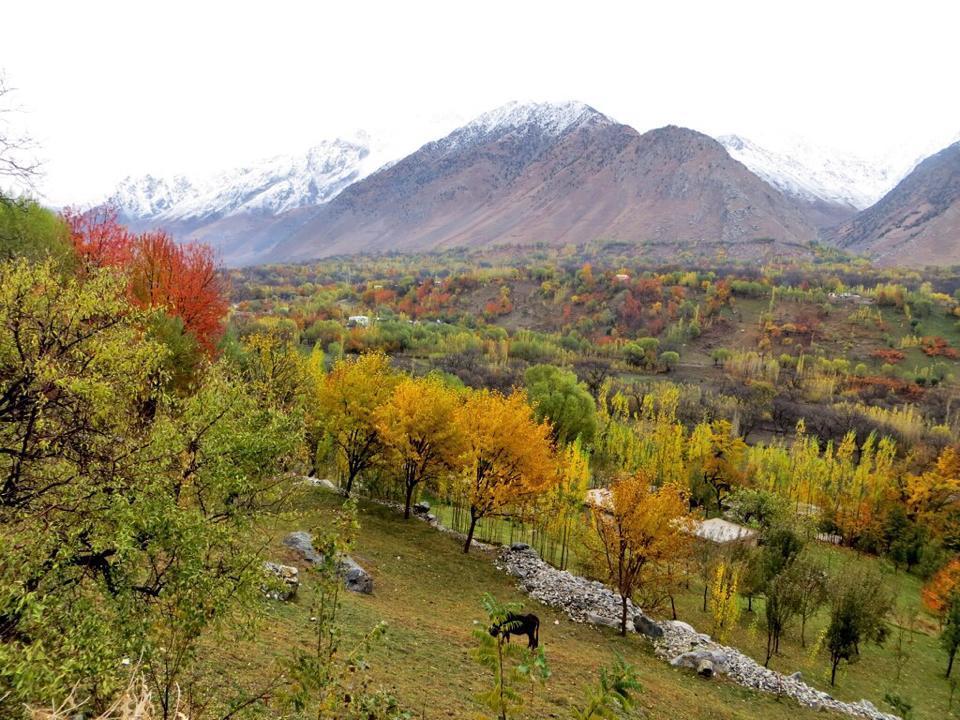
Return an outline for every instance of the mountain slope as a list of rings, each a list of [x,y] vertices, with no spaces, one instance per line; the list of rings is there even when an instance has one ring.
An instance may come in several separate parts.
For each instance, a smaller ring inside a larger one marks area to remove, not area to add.
[[[560,244],[612,240],[633,244],[652,256],[711,253],[737,246],[763,248],[765,253],[801,253],[817,233],[788,200],[734,159],[714,139],[691,130],[668,126],[642,135],[581,103],[510,105],[487,114],[392,165],[351,186],[325,206],[297,213],[299,229],[275,248],[274,259],[301,259],[362,251],[425,250],[440,247],[546,243]]]
[[[923,265],[932,264],[960,264],[960,142],[957,142],[923,161],[908,175],[878,202],[852,219],[831,230],[827,235],[827,239],[843,248],[871,256],[885,264]]]

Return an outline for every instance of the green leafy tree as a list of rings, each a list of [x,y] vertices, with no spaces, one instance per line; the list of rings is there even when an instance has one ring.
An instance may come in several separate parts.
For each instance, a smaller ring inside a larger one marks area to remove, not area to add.
[[[68,266],[72,263],[73,253],[67,225],[56,215],[30,199],[14,199],[6,197],[0,192],[0,259],[23,258],[34,261],[39,261],[49,258],[62,266]]]
[[[826,632],[825,645],[831,657],[831,685],[835,684],[837,668],[842,660],[853,662],[859,657],[861,644],[871,641],[881,645],[889,632],[884,619],[892,606],[892,600],[883,583],[882,577],[874,571],[859,571],[849,568],[839,574],[831,591],[832,599],[829,624]]]
[[[259,559],[247,540],[251,521],[281,504],[287,460],[296,457],[301,435],[297,417],[278,410],[253,392],[237,370],[224,361],[205,368],[193,393],[184,396],[167,394],[156,380],[169,351],[150,337],[151,313],[131,308],[124,279],[109,271],[93,270],[80,279],[59,274],[52,261],[32,265],[23,260],[0,264],[0,668],[0,714],[15,718],[26,701],[63,698],[73,689],[99,707],[124,686],[122,658],[138,658],[164,718],[173,713],[175,689],[196,666],[203,637],[231,617],[231,627],[246,628],[262,582]]]
[[[585,385],[577,380],[577,376],[572,372],[549,365],[535,365],[527,370],[524,377],[529,400],[535,409],[537,421],[549,420],[552,428],[552,438],[555,442],[565,444],[580,437],[584,443],[591,444],[597,429],[596,405],[593,397]]]
[[[960,594],[953,592],[950,597],[944,619],[943,630],[941,637],[941,644],[948,656],[948,662],[945,675],[948,679],[951,675],[952,668],[957,651],[960,646]]]

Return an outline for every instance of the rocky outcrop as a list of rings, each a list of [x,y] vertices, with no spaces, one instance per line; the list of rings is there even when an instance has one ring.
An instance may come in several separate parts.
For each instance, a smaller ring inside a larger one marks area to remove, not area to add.
[[[341,555],[338,562],[338,572],[343,578],[346,589],[358,593],[369,594],[373,592],[373,579],[350,555]],[[324,556],[313,547],[311,534],[305,531],[296,531],[288,534],[283,540],[283,544],[297,552],[306,560],[315,565],[321,565],[324,561]]]
[[[745,687],[793,698],[802,705],[841,713],[869,720],[900,720],[897,716],[881,712],[868,701],[842,702],[804,683],[798,673],[787,675],[766,668],[736,649],[719,644],[687,623],[679,621],[654,621],[629,604],[629,613],[633,628],[653,640],[656,654],[676,667],[692,669],[705,678],[722,675]],[[497,561],[498,567],[517,577],[519,586],[532,597],[548,605],[563,609],[573,621],[619,628],[620,598],[603,584],[558,570],[539,558],[536,552],[527,546],[515,545],[501,551]]]

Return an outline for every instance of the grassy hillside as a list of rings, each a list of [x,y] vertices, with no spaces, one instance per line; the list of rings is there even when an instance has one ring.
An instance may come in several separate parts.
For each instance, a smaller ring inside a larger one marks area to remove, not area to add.
[[[710,717],[725,720],[753,718],[798,720],[824,716],[788,700],[749,691],[724,681],[702,680],[688,671],[674,670],[653,655],[649,643],[634,635],[623,640],[613,631],[569,622],[566,616],[530,600],[515,589],[512,579],[494,568],[491,555],[476,551],[464,557],[457,541],[417,521],[403,522],[395,513],[379,506],[362,504],[361,529],[354,557],[374,575],[376,586],[373,596],[345,594],[343,616],[348,636],[356,638],[382,619],[390,625],[387,638],[375,646],[370,658],[373,682],[397,697],[417,718],[475,717],[482,709],[473,697],[484,687],[485,675],[471,658],[472,630],[483,617],[478,598],[487,590],[502,600],[518,601],[541,618],[541,636],[553,674],[545,687],[529,687],[523,712],[526,718],[567,717],[571,703],[579,701],[582,687],[595,679],[599,667],[610,663],[618,652],[638,667],[644,691],[639,701],[647,718],[678,720]],[[232,649],[215,671],[251,687],[264,680],[275,658],[293,645],[311,645],[310,603],[311,589],[310,572],[305,572],[298,600],[289,604],[274,603],[255,640]],[[279,544],[286,531],[322,525],[339,499],[318,489],[306,497],[300,515],[271,530],[273,557],[306,566]]]

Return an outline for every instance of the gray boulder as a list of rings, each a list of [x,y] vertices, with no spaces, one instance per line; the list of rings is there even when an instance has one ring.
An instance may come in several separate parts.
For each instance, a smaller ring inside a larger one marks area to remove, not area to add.
[[[587,612],[586,617],[586,622],[590,624],[608,627],[615,629],[619,631],[620,627],[620,619],[602,615],[592,612]],[[634,632],[634,626],[632,621],[628,619],[627,624],[627,632]]]
[[[338,570],[344,581],[345,587],[350,591],[367,594],[373,593],[373,578],[347,554],[339,558]],[[297,552],[308,561],[316,565],[321,564],[324,560],[323,555],[315,550],[312,544],[312,536],[307,531],[296,531],[288,534],[283,540],[283,544]]]
[[[633,624],[636,631],[637,632],[654,639],[661,639],[664,635],[663,628],[657,623],[640,612],[633,619]]]
[[[371,594],[373,591],[373,579],[356,561],[348,555],[344,555],[340,560],[339,565],[340,572],[344,579],[346,589],[356,593]]]
[[[711,677],[717,673],[725,672],[729,660],[725,652],[718,650],[709,650],[705,649],[687,652],[677,656],[670,661],[674,667],[683,667],[695,670],[706,677]],[[709,668],[709,674],[704,673]]]
[[[296,531],[288,534],[283,540],[283,544],[297,552],[308,561],[314,564],[321,564],[324,556],[315,550],[312,543],[312,536],[307,531]]]
[[[429,502],[425,501],[420,501],[413,505],[412,509],[415,514],[422,515],[429,513],[431,506]]]

